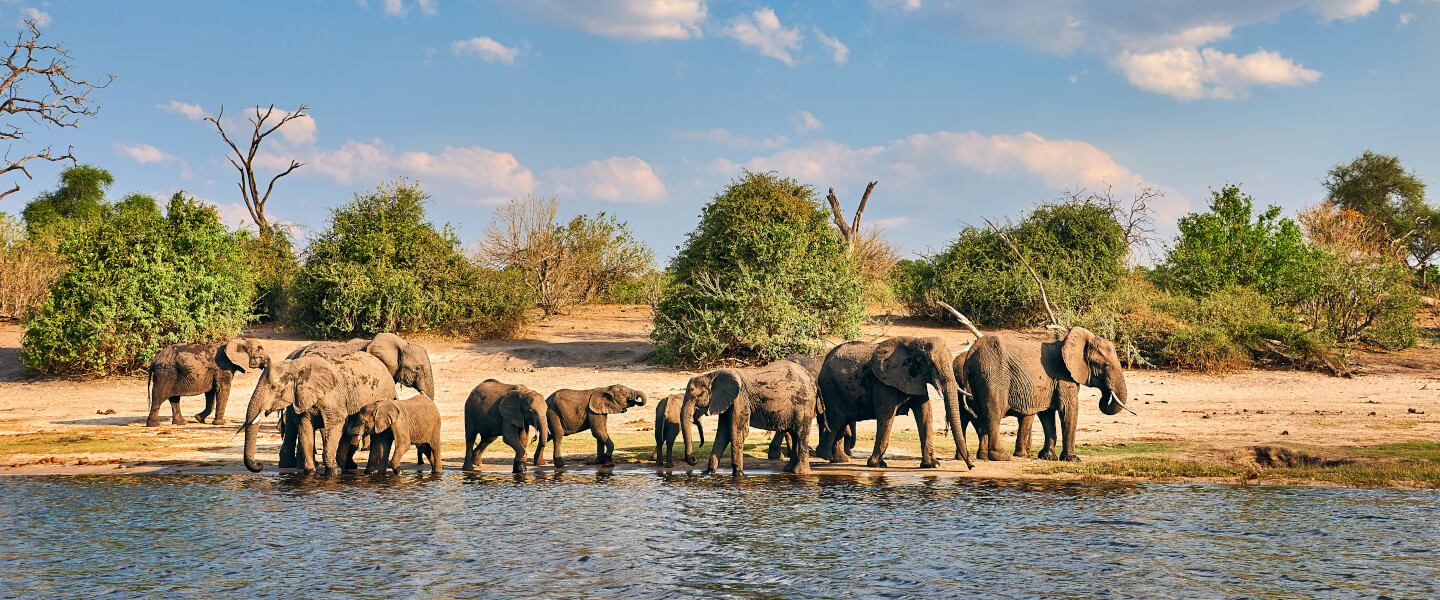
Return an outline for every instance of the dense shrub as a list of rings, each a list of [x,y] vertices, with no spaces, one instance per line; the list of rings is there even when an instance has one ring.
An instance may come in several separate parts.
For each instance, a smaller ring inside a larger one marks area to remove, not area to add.
[[[947,301],[978,324],[993,326],[1028,326],[1047,321],[1039,291],[1027,270],[994,230],[965,227],[955,241],[943,251],[922,261],[901,261],[891,274],[895,292],[913,315],[944,317],[934,300]],[[1109,207],[1090,201],[1072,201],[1038,206],[1017,223],[1002,228],[1006,235],[1022,253],[1044,283],[1050,301],[1057,311],[1083,311],[1094,299],[1117,288],[1125,274],[1124,262],[1129,249]]]
[[[336,338],[390,332],[430,331],[472,338],[513,337],[523,331],[531,301],[517,272],[491,271],[474,265],[461,254],[459,240],[449,225],[439,230],[426,219],[424,205],[428,198],[416,184],[401,181],[382,186],[368,194],[357,194],[352,202],[332,210],[328,227],[309,246],[291,289],[292,312],[295,323],[316,336]]]
[[[290,308],[289,287],[299,268],[289,228],[272,226],[269,235],[252,237],[247,246],[251,273],[253,274],[256,288],[252,310],[257,317],[267,320],[284,320]]]
[[[1253,198],[1241,193],[1238,185],[1226,185],[1219,191],[1213,191],[1208,213],[1191,213],[1178,221],[1179,235],[1156,274],[1163,287],[1198,296],[1237,286],[1253,287],[1268,295],[1293,286],[1304,276],[1310,253],[1299,226],[1291,219],[1280,217],[1280,207],[1272,206],[1259,215],[1253,215]]]
[[[853,259],[865,289],[865,301],[869,302],[892,303],[896,298],[891,282],[891,274],[900,260],[900,247],[889,240],[883,228],[875,225],[864,225],[856,233],[856,240],[851,251]]]
[[[746,172],[703,207],[699,223],[670,264],[673,278],[656,305],[652,338],[657,346],[655,360],[666,364],[691,365],[710,363],[724,358],[772,360],[793,352],[815,353],[829,336],[853,337],[863,316],[863,286],[844,244],[829,226],[829,215],[817,202],[812,188],[770,173]]]
[[[246,266],[247,232],[230,231],[220,223],[214,209],[177,192],[161,217],[153,202],[130,196],[108,216],[89,219],[72,231],[58,247],[66,269],[50,287],[49,297],[27,316],[22,360],[27,366],[44,372],[74,375],[100,375],[137,369],[167,344],[233,337],[248,320],[253,283]]]
[[[24,207],[22,215],[25,222],[29,239],[52,248],[59,244],[70,231],[86,224],[103,220],[112,215],[115,208],[105,201],[106,192],[113,183],[113,175],[106,170],[90,165],[77,165],[64,169],[59,176],[59,184],[56,189],[41,193]]]
[[[19,319],[46,297],[51,283],[59,276],[61,265],[58,255],[43,245],[30,239],[21,223],[6,213],[0,212],[0,319]]]
[[[596,302],[604,304],[640,304],[651,305],[656,304],[671,280],[670,270],[653,270],[642,274],[629,277],[612,285],[602,293]]]

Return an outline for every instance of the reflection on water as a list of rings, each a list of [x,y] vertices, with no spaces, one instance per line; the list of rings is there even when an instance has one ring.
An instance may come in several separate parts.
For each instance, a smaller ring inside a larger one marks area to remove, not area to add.
[[[738,481],[721,475],[567,474],[404,476],[395,477],[274,475],[5,477],[0,486],[0,598],[284,597],[411,598],[935,597],[1170,598],[1260,597],[1435,597],[1440,574],[1440,493],[1431,491],[1153,484],[1117,485],[982,481],[932,477],[751,476]]]

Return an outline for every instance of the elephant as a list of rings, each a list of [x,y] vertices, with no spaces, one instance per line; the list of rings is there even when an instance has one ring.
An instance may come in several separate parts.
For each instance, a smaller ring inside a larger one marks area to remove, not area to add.
[[[546,415],[550,439],[554,441],[553,462],[555,467],[560,468],[566,466],[560,450],[563,437],[589,429],[596,440],[597,450],[594,465],[613,466],[614,444],[607,431],[607,415],[627,412],[629,407],[645,405],[646,399],[644,393],[617,384],[588,390],[561,389],[554,392],[546,399],[547,410]],[[544,465],[543,453],[547,439],[542,435],[537,446],[534,462],[538,467]]]
[[[1078,412],[1078,392],[1081,385],[1102,391],[1099,406],[1102,413],[1113,416],[1123,409],[1127,391],[1123,370],[1113,343],[1081,327],[1074,327],[1063,333],[1053,333],[1048,340],[1032,340],[1006,334],[985,335],[974,343],[963,362],[964,378],[973,396],[970,403],[973,407],[982,444],[976,455],[982,459],[996,461],[1010,460],[1010,456],[1000,449],[998,427],[1002,417],[1012,414],[1021,418],[1018,447],[1022,441],[1027,448],[1030,430],[1029,419],[1038,414],[1045,433],[1045,442],[1038,458],[1050,460],[1079,461],[1074,449]],[[1055,454],[1057,412],[1060,421],[1063,443],[1060,455]]]
[[[801,366],[816,380],[818,390],[818,377],[823,364],[823,360],[800,354],[793,354],[786,356],[783,360],[793,362]],[[788,458],[792,450],[783,446],[788,437],[777,433],[772,439],[767,449],[767,458],[771,460],[777,460],[783,457]],[[856,444],[856,436],[853,424],[847,424],[843,432],[846,453],[850,452]],[[828,424],[825,420],[824,413],[824,400],[822,395],[817,405],[817,425],[822,433],[828,429]]]
[[[352,443],[362,435],[370,435],[370,456],[365,472],[369,474],[378,471],[383,474],[389,470],[399,474],[403,457],[412,444],[416,446],[417,456],[429,455],[432,475],[444,472],[439,458],[441,417],[435,402],[421,393],[407,399],[392,401],[383,401],[363,407],[358,413],[349,416],[345,433]]]
[[[377,357],[364,353],[356,353],[334,358],[306,356],[273,364],[265,369],[251,397],[243,427],[245,435],[244,465],[252,472],[258,472],[263,468],[254,458],[259,416],[278,410],[292,409],[298,431],[303,470],[314,473],[314,429],[320,428],[324,447],[323,462],[327,475],[336,473],[338,453],[346,419],[368,405],[396,398],[393,381],[384,365]]]
[[[227,341],[204,344],[173,344],[161,350],[147,365],[150,408],[146,423],[149,428],[159,426],[159,408],[167,399],[172,405],[172,425],[184,425],[188,423],[181,413],[179,403],[182,396],[204,394],[206,399],[205,409],[194,417],[201,424],[214,412],[212,424],[220,425],[225,423],[225,413],[233,375],[236,371],[245,372],[249,369],[269,367],[270,357],[259,341],[253,338],[235,338]]]
[[[673,449],[675,440],[681,429],[680,418],[684,398],[684,394],[672,394],[658,401],[656,408],[655,433],[656,447],[650,459],[667,468],[673,468]],[[703,429],[699,415],[695,415],[694,423],[699,435],[699,445],[703,447],[705,443]],[[664,458],[660,457],[663,444]]]
[[[736,475],[743,474],[744,441],[750,427],[780,432],[789,437],[794,451],[783,472],[802,474],[808,473],[810,424],[816,413],[818,394],[815,382],[804,368],[793,362],[780,361],[759,369],[721,369],[691,378],[687,384],[680,417],[685,444],[685,461],[692,466],[696,464],[691,443],[690,425],[697,415],[709,414],[720,415],[720,420],[706,471],[711,475],[718,469],[720,456],[729,445],[732,449],[732,472]]]
[[[525,449],[529,442],[529,427],[535,427],[541,440],[546,439],[548,432],[546,398],[525,386],[505,384],[493,379],[488,379],[475,387],[466,400],[464,411],[466,434],[466,452],[463,470],[471,471],[481,464],[483,450],[499,436],[515,451],[511,472],[520,473],[524,471]],[[476,444],[477,434],[482,439]]]
[[[849,462],[849,455],[837,440],[837,433],[861,420],[877,419],[875,446],[866,464],[871,467],[887,467],[884,457],[893,420],[897,414],[909,411],[915,416],[921,445],[921,468],[938,468],[939,462],[935,457],[931,438],[933,434],[931,404],[926,385],[933,385],[942,395],[947,418],[954,434],[958,453],[968,466],[972,466],[960,427],[960,412],[972,410],[960,402],[961,388],[955,376],[948,347],[941,338],[897,336],[877,344],[855,340],[836,346],[826,357],[818,380],[829,429],[822,432],[817,454],[833,463]]]
[[[420,346],[391,333],[379,333],[373,340],[353,339],[346,342],[315,342],[299,348],[288,355],[286,359],[295,359],[305,356],[319,356],[327,358],[337,358],[351,353],[366,352],[381,360],[395,382],[413,389],[435,400],[433,371],[427,352]],[[301,459],[295,454],[297,449],[297,422],[293,415],[287,412],[281,418],[282,442],[279,467],[284,468],[297,466]],[[354,463],[349,463],[345,468],[354,468]]]

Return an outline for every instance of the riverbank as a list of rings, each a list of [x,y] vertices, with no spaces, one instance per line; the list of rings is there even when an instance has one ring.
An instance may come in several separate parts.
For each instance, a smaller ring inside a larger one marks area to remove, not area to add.
[[[1440,348],[1420,347],[1396,354],[1358,353],[1351,359],[1361,373],[1352,379],[1289,371],[1251,371],[1222,376],[1140,370],[1126,372],[1135,415],[1104,416],[1097,410],[1098,392],[1082,391],[1078,438],[1081,464],[1028,460],[977,463],[970,471],[959,461],[943,460],[941,469],[920,471],[918,434],[910,417],[897,419],[885,470],[866,468],[863,461],[873,441],[874,422],[861,423],[855,463],[840,465],[812,461],[814,472],[869,474],[892,472],[980,478],[1208,480],[1262,482],[1326,482],[1344,485],[1440,487]],[[233,435],[259,373],[236,374],[227,413],[233,424],[169,426],[168,407],[162,408],[164,427],[143,427],[148,408],[144,377],[117,377],[89,380],[26,377],[17,360],[22,330],[12,323],[0,325],[0,474],[181,472],[185,473],[241,472],[241,438]],[[477,343],[421,339],[433,362],[444,433],[443,465],[458,472],[463,451],[463,402],[473,386],[488,377],[526,385],[544,394],[560,388],[590,388],[618,382],[642,391],[653,401],[681,390],[693,372],[647,366],[649,317],[646,307],[600,306],[540,323],[525,340]],[[653,471],[653,408],[646,405],[610,420],[617,448],[617,470]],[[886,326],[867,326],[869,336],[936,335],[958,350],[972,339],[968,332],[901,320]],[[310,341],[273,327],[258,327],[246,333],[261,338],[276,360]],[[768,432],[753,432],[747,447],[747,471],[778,471],[783,462],[763,460]],[[566,438],[563,448],[574,464],[593,456],[593,438],[584,433]],[[509,471],[510,449],[497,442],[485,453],[485,471]],[[263,462],[273,465],[279,437],[267,423],[258,451]],[[955,449],[947,435],[936,435],[937,456],[947,460]],[[180,405],[187,417],[203,409],[203,397],[186,397]],[[1007,448],[1013,444],[1015,421],[1009,418],[1001,431]],[[677,473],[703,469],[677,462]],[[714,417],[706,420],[707,441],[713,435]]]

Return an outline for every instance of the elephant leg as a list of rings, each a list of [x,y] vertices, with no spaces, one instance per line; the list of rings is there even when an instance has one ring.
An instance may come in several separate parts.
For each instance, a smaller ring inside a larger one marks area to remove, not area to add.
[[[1059,411],[1061,426],[1063,449],[1060,456],[1061,461],[1080,462],[1074,448],[1078,417],[1077,402],[1071,401],[1068,405],[1063,402]]]
[[[1008,461],[1012,458],[1000,448],[998,430],[999,432],[1000,421],[1003,414],[1000,410],[991,410],[985,415],[986,419],[986,428],[988,433],[985,439],[986,446],[982,450],[985,454],[985,459],[993,461]]]
[[[466,472],[474,470],[476,464],[479,464],[475,460],[475,444],[477,433],[470,430],[467,426],[466,437],[466,445],[464,458],[461,470]]]
[[[821,428],[819,443],[817,447],[816,455],[833,463],[839,461],[838,459],[844,451],[840,450],[841,441],[837,436],[837,432],[834,428],[828,427]]]
[[[528,443],[528,431],[514,426],[506,425],[503,434],[503,441],[515,451],[515,455],[512,464],[512,473],[523,473],[526,450]]]
[[[441,442],[437,433],[427,445],[426,443],[426,452],[430,461],[432,474],[443,474],[443,467],[439,453]]]
[[[732,474],[737,475],[743,474],[744,451],[744,443],[748,433],[748,417],[734,416],[732,414],[731,423],[732,432],[731,438]]]
[[[595,419],[592,423],[592,433],[596,439],[597,447],[597,455],[596,460],[599,465],[607,467],[614,467],[613,453],[614,445],[608,433],[607,420],[603,419]]]
[[[662,445],[665,431],[667,424],[661,419],[655,426],[654,431],[655,447],[650,458],[650,460],[658,464],[662,464],[661,457]]]
[[[1018,457],[1031,458],[1032,436],[1033,424],[1035,419],[1035,415],[1020,415],[1018,418],[1018,425],[1013,456]]]
[[[195,421],[199,423],[204,424],[214,408],[215,400],[215,390],[212,390],[204,392],[205,402],[204,409],[199,413],[194,416]]]
[[[372,439],[368,450],[367,463],[364,474],[374,474],[377,470],[383,474],[384,465],[389,461],[384,452],[383,444],[377,439]]]
[[[314,432],[311,415],[303,414],[296,417],[297,425],[298,457],[303,472],[308,474],[316,472],[316,466],[314,462]]]
[[[482,435],[479,442],[473,449],[471,461],[474,470],[479,470],[483,469],[483,451],[500,436],[490,435]]]
[[[553,463],[556,468],[562,468],[566,465],[562,456],[561,443],[565,434],[562,422],[558,414],[550,413],[547,417],[548,440],[542,438],[537,445],[534,461],[536,466],[544,466],[543,450],[547,441],[553,441]]]
[[[776,432],[769,443],[767,450],[767,460],[777,460],[783,457],[782,446],[786,439],[786,434],[783,432]]]
[[[939,468],[939,461],[934,457],[932,434],[932,428],[933,416],[931,403],[928,399],[911,411],[917,424],[921,447],[922,460],[921,458],[920,468]]]
[[[877,422],[876,437],[872,453],[867,462],[868,467],[883,468],[888,466],[883,457],[888,447],[888,440],[895,415],[896,407],[877,407]]]
[[[172,425],[186,425],[188,422],[183,415],[179,406],[181,396],[171,396],[169,400],[172,410]]]
[[[326,475],[334,475],[339,473],[338,454],[338,448],[343,432],[345,417],[332,414],[324,416],[325,425],[321,430],[323,449],[322,463],[325,468]]]
[[[1044,434],[1044,441],[1043,446],[1037,457],[1044,460],[1060,460],[1055,449],[1055,442],[1057,438],[1056,410],[1045,410],[1036,415],[1041,424]]]
[[[407,452],[411,444],[410,438],[407,432],[403,431],[394,431],[392,428],[393,437],[392,454],[389,463],[390,468],[394,474],[400,474],[403,461],[403,457]]]
[[[798,474],[806,474],[810,473],[809,460],[810,453],[808,443],[810,424],[808,419],[803,419],[799,426],[787,433],[793,450],[791,459],[785,471]]]
[[[707,463],[706,474],[714,474],[718,469],[720,456],[727,448],[731,441],[731,429],[729,426],[729,417],[723,413],[720,417],[720,422],[717,428],[710,456]]]
[[[151,387],[150,409],[146,421],[146,427],[159,427],[159,412],[163,403],[168,399],[164,392],[154,386],[154,382],[152,380]]]
[[[279,452],[278,468],[297,468],[298,464],[297,446],[298,438],[298,419],[289,409],[283,409],[279,421],[279,427],[281,434],[281,444]]]
[[[215,409],[211,423],[214,425],[222,425],[226,423],[225,415],[231,386],[230,382],[227,381],[217,386],[214,392],[214,399]]]

